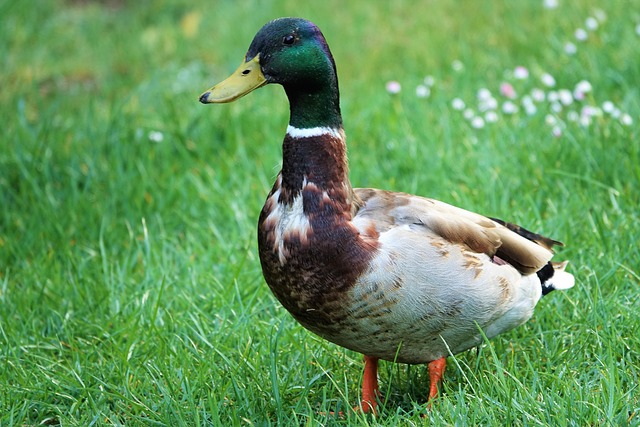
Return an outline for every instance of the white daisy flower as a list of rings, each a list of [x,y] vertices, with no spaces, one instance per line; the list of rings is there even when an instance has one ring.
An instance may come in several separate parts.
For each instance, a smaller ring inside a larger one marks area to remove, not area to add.
[[[497,113],[495,111],[491,110],[486,112],[484,118],[487,123],[494,123],[498,121],[499,117]]]
[[[610,114],[611,113],[615,110],[615,106],[612,101],[607,100],[602,103],[602,110],[606,113]]]
[[[163,133],[159,131],[150,131],[148,135],[148,137],[150,141],[159,143],[163,141],[164,137]]]
[[[543,90],[538,88],[534,88],[531,92],[531,97],[534,101],[539,103],[544,101],[546,96],[544,91]]]
[[[548,87],[554,87],[556,83],[555,79],[551,74],[547,73],[543,73],[541,76],[541,80],[544,85]]]
[[[484,101],[492,97],[492,95],[489,89],[485,88],[480,88],[477,93],[477,97],[479,101]]]
[[[603,10],[599,9],[596,9],[594,12],[594,17],[601,23],[602,23],[607,19],[606,14]]]
[[[480,129],[484,127],[485,126],[485,122],[483,118],[479,116],[475,116],[471,121],[471,126],[476,129]]]
[[[575,111],[569,111],[567,114],[567,120],[572,121],[570,122],[575,122],[579,119],[580,115]]]
[[[466,106],[463,100],[459,98],[454,98],[451,103],[453,109],[455,110],[462,111]]]
[[[557,119],[554,115],[548,114],[545,117],[545,123],[548,125],[553,125],[557,123]]]
[[[594,31],[598,28],[599,24],[597,19],[593,17],[588,17],[585,22],[585,28],[586,26],[587,30]]]
[[[425,98],[430,96],[430,88],[424,85],[418,85],[416,88],[416,96],[420,98]]]
[[[575,44],[571,42],[567,42],[564,47],[564,50],[566,54],[571,55],[575,54],[577,52],[577,48]]]
[[[577,41],[584,41],[588,38],[588,34],[587,31],[582,28],[579,28],[575,30],[574,35]]]
[[[467,108],[463,113],[463,117],[468,120],[470,120],[475,117],[475,113],[472,108]]]
[[[502,106],[502,109],[503,113],[508,114],[514,114],[518,112],[518,106],[514,103],[510,101],[505,101]]]
[[[395,81],[390,81],[386,83],[386,91],[390,94],[398,94],[401,90],[401,86],[399,82]]]
[[[558,98],[560,102],[564,105],[569,105],[573,103],[573,97],[572,92],[567,89],[562,89],[558,91]]]
[[[529,73],[528,69],[522,66],[517,66],[514,70],[513,74],[515,79],[518,79],[523,80],[528,78],[529,77]]]
[[[427,86],[430,87],[434,86],[435,82],[435,78],[433,76],[429,75],[424,77],[423,83]]]

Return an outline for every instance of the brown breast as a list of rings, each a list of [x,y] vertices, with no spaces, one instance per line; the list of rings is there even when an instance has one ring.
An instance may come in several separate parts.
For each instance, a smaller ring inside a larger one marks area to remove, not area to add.
[[[340,135],[330,134],[308,138],[293,138],[287,135],[283,144],[283,168],[267,199],[259,218],[258,233],[259,254],[265,279],[275,295],[287,310],[303,325],[322,336],[338,327],[348,313],[346,294],[367,267],[375,248],[375,242],[363,239],[350,221],[358,201],[348,179],[348,169],[346,163],[346,147],[340,131]]]

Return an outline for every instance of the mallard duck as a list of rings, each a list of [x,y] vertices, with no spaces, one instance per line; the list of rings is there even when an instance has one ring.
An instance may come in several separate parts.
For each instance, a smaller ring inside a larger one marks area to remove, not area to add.
[[[227,103],[272,82],[283,86],[290,104],[290,118],[283,143],[283,164],[259,217],[258,230],[259,255],[264,277],[273,294],[300,324],[320,337],[364,355],[361,410],[376,413],[378,389],[377,368],[379,359],[408,364],[428,364],[430,379],[429,400],[436,396],[446,363],[446,357],[482,344],[484,333],[488,339],[522,324],[530,318],[540,297],[555,289],[567,289],[574,285],[574,277],[565,271],[566,263],[551,263],[552,247],[561,243],[506,222],[476,214],[433,199],[370,188],[353,188],[349,180],[345,134],[340,110],[338,81],[334,60],[322,32],[310,21],[297,18],[280,18],[268,23],[256,34],[240,67],[228,78],[200,95],[201,103]]]

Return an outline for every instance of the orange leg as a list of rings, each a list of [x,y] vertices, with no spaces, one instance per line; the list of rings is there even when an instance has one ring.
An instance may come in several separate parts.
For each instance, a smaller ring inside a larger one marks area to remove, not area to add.
[[[364,413],[371,413],[376,414],[377,402],[376,398],[378,397],[379,391],[377,374],[378,366],[378,358],[367,356],[365,354],[364,359],[365,364],[362,385],[362,395],[361,406]]]
[[[429,362],[428,366],[430,381],[429,401],[434,398],[438,396],[438,388],[442,381],[446,365],[446,358],[442,356],[442,358]],[[430,402],[429,405],[430,408]]]
[[[372,413],[375,415],[377,412],[377,398],[379,394],[378,379],[377,380],[378,358],[368,356],[364,355],[364,371],[362,383],[362,392],[361,407],[357,406],[352,408],[354,412],[363,411],[363,413]],[[344,412],[330,413],[333,415],[337,415],[341,417],[345,416]]]

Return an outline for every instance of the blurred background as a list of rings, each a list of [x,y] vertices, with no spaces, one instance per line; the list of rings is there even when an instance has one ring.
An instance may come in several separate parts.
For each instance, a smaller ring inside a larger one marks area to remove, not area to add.
[[[255,243],[256,218],[277,172],[289,109],[282,89],[266,87],[231,105],[202,106],[197,96],[237,68],[258,28],[275,17],[298,16],[313,20],[324,32],[337,64],[354,187],[370,186],[429,196],[485,214],[510,220],[568,243],[559,258],[568,259],[579,284],[565,295],[545,299],[531,324],[495,341],[496,353],[462,355],[451,374],[440,410],[427,417],[448,424],[460,416],[482,425],[537,424],[526,415],[577,425],[637,423],[638,344],[638,207],[640,203],[638,125],[640,121],[640,4],[635,1],[453,1],[394,1],[374,3],[269,1],[0,0],[0,367],[0,425],[241,425],[349,423],[328,417],[328,412],[357,402],[360,357],[319,340],[297,326],[272,297],[262,279]],[[419,418],[426,391],[425,370],[387,365],[382,373],[390,402],[386,416],[399,425]],[[496,382],[494,372],[515,372]],[[490,394],[493,405],[481,405]]]

